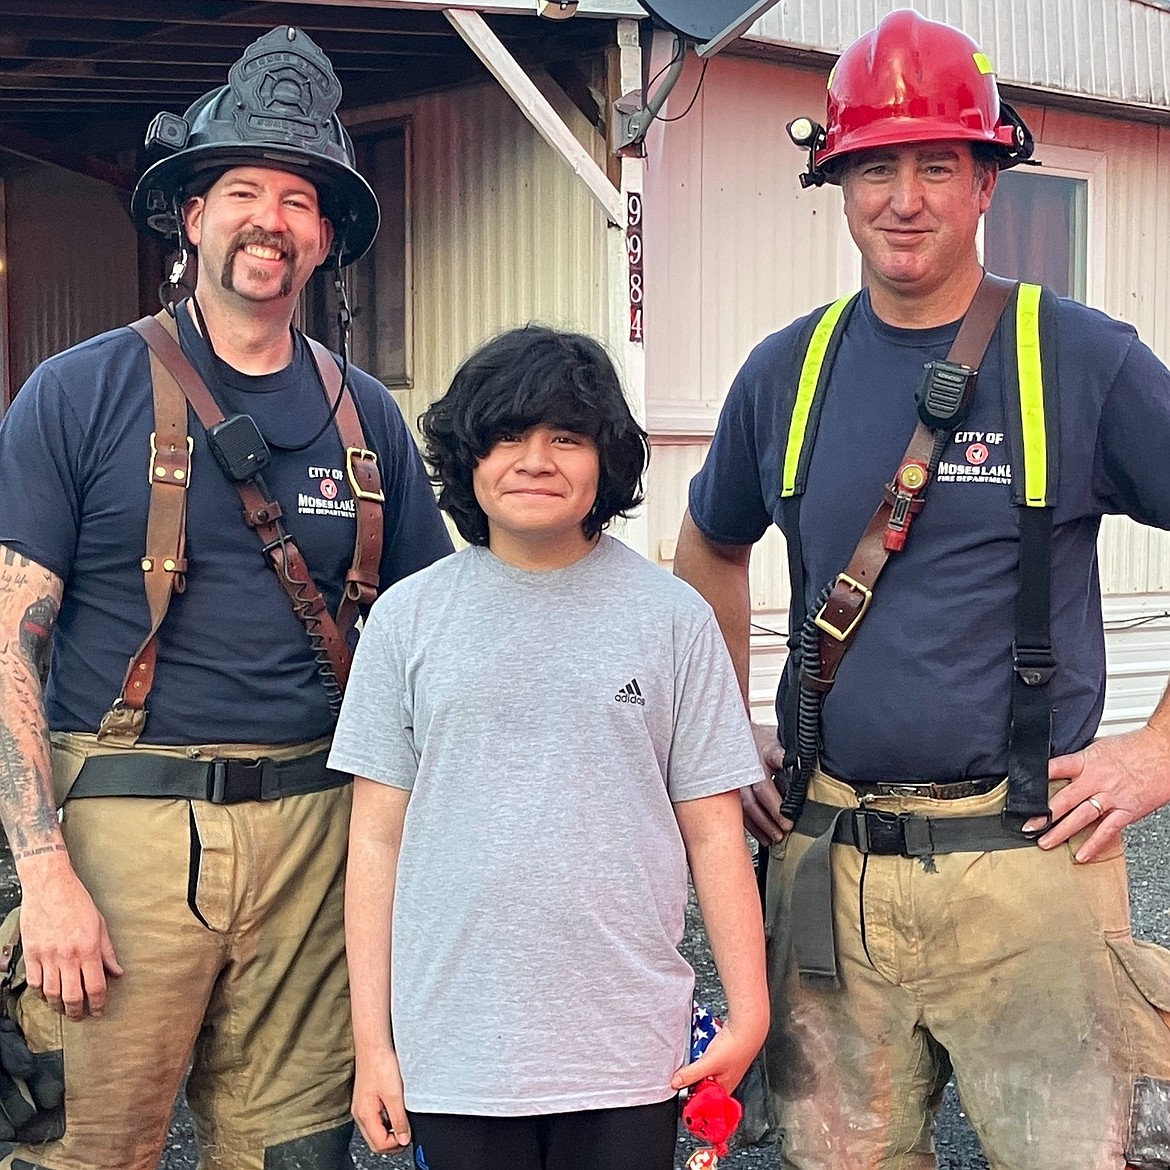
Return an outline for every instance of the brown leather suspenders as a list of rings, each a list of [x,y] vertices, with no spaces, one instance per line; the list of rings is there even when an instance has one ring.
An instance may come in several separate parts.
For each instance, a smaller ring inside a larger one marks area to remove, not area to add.
[[[920,419],[894,477],[861,538],[845,570],[838,575],[827,601],[813,619],[821,632],[819,670],[804,673],[805,684],[823,693],[831,688],[840,663],[871,602],[874,585],[891,554],[902,549],[911,520],[924,506],[923,494],[929,482],[935,433]],[[977,371],[1016,283],[988,274],[983,278],[948,353],[946,361]]]
[[[151,482],[146,553],[142,561],[151,625],[147,637],[132,658],[120,693],[102,720],[97,739],[129,747],[137,741],[146,723],[146,702],[154,682],[158,634],[173,593],[184,590],[186,494],[190,477],[193,442],[187,432],[187,403],[191,405],[205,429],[223,421],[223,413],[178,344],[176,323],[164,312],[131,324],[149,346],[155,417],[149,473]],[[355,548],[336,619],[329,615],[326,603],[292,537],[283,529],[280,504],[266,497],[253,481],[237,483],[246,523],[254,529],[311,641],[331,703],[336,706],[349,674],[351,654],[346,637],[362,607],[376,597],[383,536],[383,495],[377,457],[369,447],[351,394],[343,388],[338,367],[326,347],[308,339],[329,403],[341,395],[334,422],[345,452],[345,467],[355,504],[356,531]]]

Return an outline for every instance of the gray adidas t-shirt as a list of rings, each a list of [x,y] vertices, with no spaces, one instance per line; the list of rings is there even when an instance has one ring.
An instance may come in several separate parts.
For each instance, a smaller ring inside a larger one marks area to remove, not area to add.
[[[685,1060],[694,974],[676,950],[684,929],[687,862],[671,804],[745,786],[759,778],[758,759],[727,651],[710,608],[692,589],[606,535],[587,557],[562,571],[532,572],[513,568],[483,548],[466,549],[397,584],[375,603],[361,639],[330,759],[330,766],[411,791],[398,870],[393,927],[392,1018],[408,1108],[421,1112],[522,1115],[649,1104],[670,1097],[669,1075]]]

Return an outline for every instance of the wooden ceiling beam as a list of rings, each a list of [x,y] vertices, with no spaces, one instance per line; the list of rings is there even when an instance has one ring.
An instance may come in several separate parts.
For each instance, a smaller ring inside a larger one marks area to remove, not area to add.
[[[135,98],[159,94],[160,100],[167,95],[183,95],[191,92],[191,83],[175,82],[167,83],[149,79],[106,79],[98,77],[39,77],[35,85],[30,85],[27,75],[16,76],[0,72],[0,89],[6,93],[17,92],[54,97],[76,95],[83,98],[106,96]]]
[[[342,4],[327,6],[287,3],[217,4],[169,3],[153,12],[137,0],[104,0],[79,6],[76,0],[3,0],[5,24],[24,18],[51,30],[69,27],[97,30],[110,26],[130,24],[158,28],[173,25],[189,28],[216,26],[264,31],[283,24],[306,27],[314,33],[325,31],[374,31],[397,27],[406,35],[443,29],[441,12],[378,9]],[[105,38],[110,30],[106,29],[100,34]]]
[[[140,19],[135,22],[80,22],[38,17],[12,17],[5,12],[0,50],[8,43],[36,45],[48,50],[54,43],[124,46],[130,52],[147,43],[179,44],[231,48],[238,52],[261,30],[259,25],[233,25],[229,22],[210,23],[156,22]],[[432,39],[449,43],[454,39],[447,30],[433,23],[424,26],[402,25],[387,21],[368,21],[362,24],[334,29],[315,24],[308,30],[315,40],[327,40],[329,45],[356,46],[364,39],[393,37]]]
[[[0,60],[0,75],[29,79],[48,78],[70,78],[133,82],[157,80],[164,83],[175,82],[181,85],[203,85],[207,88],[225,83],[231,62],[192,62],[189,57],[182,61],[171,59],[120,61],[86,58],[30,58],[16,62]],[[387,61],[398,63],[416,60],[436,61],[448,59],[449,54],[442,52],[410,52],[398,51],[359,56],[337,54],[333,62],[338,75],[381,71]]]

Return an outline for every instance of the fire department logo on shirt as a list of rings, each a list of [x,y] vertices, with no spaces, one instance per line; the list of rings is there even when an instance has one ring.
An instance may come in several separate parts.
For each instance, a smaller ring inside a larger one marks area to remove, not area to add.
[[[936,477],[939,482],[1011,485],[1012,479],[1009,453],[1003,432],[957,431],[952,437],[939,464]]]
[[[340,498],[342,485],[345,481],[345,473],[341,469],[316,466],[308,466],[307,471],[309,490],[298,493],[297,511],[299,515],[334,516],[353,519],[356,507],[352,498]]]

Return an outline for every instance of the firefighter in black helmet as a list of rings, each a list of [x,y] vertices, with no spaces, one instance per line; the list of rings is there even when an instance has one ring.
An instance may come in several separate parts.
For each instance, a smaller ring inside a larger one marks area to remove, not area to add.
[[[328,60],[304,32],[281,27],[258,39],[231,70],[228,83],[178,115],[159,114],[147,142],[169,152],[147,170],[131,201],[137,226],[174,242],[180,252],[163,313],[56,354],[34,372],[0,427],[0,806],[23,888],[21,962],[14,964],[4,1000],[43,1070],[65,1070],[65,1107],[13,1125],[22,1142],[7,1165],[27,1170],[155,1170],[183,1076],[206,1170],[340,1170],[350,1166],[352,1056],[341,910],[351,779],[325,766],[356,619],[379,591],[451,550],[415,446],[385,387],[292,326],[299,295],[316,268],[352,263],[372,245],[380,212],[335,112],[342,92]],[[189,251],[199,256],[193,295],[176,297]]]
[[[167,153],[146,170],[132,196],[131,212],[139,228],[170,240],[181,237],[183,198],[197,190],[207,190],[213,178],[229,168],[249,164],[300,175],[316,187],[322,213],[332,224],[335,256],[343,266],[361,257],[371,245],[379,227],[379,207],[369,183],[356,171],[352,141],[335,113],[342,91],[326,57],[302,31],[281,27],[264,36],[229,71],[229,84],[198,98],[182,118],[164,111],[156,116],[147,133],[146,148]]]

